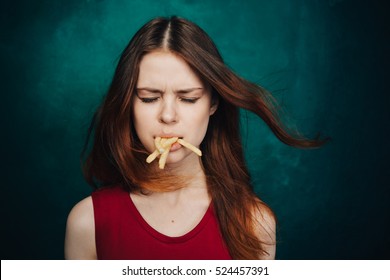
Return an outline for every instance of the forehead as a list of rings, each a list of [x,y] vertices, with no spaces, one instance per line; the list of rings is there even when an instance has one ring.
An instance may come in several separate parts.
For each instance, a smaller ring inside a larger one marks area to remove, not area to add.
[[[202,86],[203,84],[200,78],[182,58],[170,52],[156,51],[146,54],[141,60],[139,70],[139,75],[137,85],[137,87],[143,86],[170,87]]]

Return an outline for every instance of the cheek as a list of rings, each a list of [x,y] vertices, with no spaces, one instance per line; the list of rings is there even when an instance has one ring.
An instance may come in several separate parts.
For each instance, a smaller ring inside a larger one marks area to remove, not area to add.
[[[146,106],[138,101],[135,101],[134,105],[133,106],[133,116],[134,124],[136,128],[142,131],[150,125],[155,113],[155,109],[150,105]]]
[[[154,148],[154,144],[151,140],[149,136],[149,132],[151,131],[152,126],[152,122],[150,121],[152,118],[152,110],[148,110],[144,108],[141,107],[143,106],[138,106],[135,104],[133,108],[133,117],[134,127],[138,137],[145,148],[149,151]]]
[[[136,106],[134,106],[133,117],[135,127],[138,129],[137,127],[141,126],[142,122],[142,121],[144,118],[145,113]]]
[[[193,143],[195,144],[199,144],[202,142],[207,130],[208,125],[209,121],[209,110],[203,109],[202,107],[202,110],[194,111],[190,111],[186,113],[187,119],[186,124],[188,128],[193,134],[194,139],[193,140],[198,143]]]

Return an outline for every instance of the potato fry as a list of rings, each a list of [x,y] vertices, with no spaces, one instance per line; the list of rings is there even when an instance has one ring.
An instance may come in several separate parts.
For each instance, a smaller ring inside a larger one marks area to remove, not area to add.
[[[177,137],[174,137],[170,138],[162,138],[162,140],[168,139],[166,141],[165,140],[163,144],[162,142],[162,146],[164,149],[178,141],[179,138]]]
[[[166,138],[156,137],[154,141],[156,149],[153,153],[148,156],[146,160],[147,163],[151,163],[153,161],[160,155],[159,163],[159,167],[160,169],[164,169],[166,162],[168,156],[172,145],[177,142],[183,146],[189,149],[193,152],[199,156],[202,156],[202,152],[197,148],[191,144],[177,137]]]
[[[160,142],[162,146],[164,146],[168,139],[169,138],[161,138],[161,141]]]
[[[161,144],[161,137],[156,137],[154,143],[155,141],[155,145],[157,149],[158,149],[161,154],[163,153],[165,149],[163,147]]]
[[[202,156],[202,152],[197,148],[191,144],[187,142],[182,139],[178,139],[178,141],[177,142],[183,146],[189,149],[199,156]]]
[[[160,154],[158,150],[156,149],[153,153],[148,156],[146,160],[147,163],[151,163],[155,158],[158,158],[156,157]]]
[[[164,169],[167,158],[169,153],[169,149],[166,149],[162,154],[159,161],[159,167],[160,169]]]

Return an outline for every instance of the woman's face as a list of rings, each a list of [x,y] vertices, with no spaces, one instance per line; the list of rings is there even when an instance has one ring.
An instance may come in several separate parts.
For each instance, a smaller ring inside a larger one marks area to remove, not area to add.
[[[136,95],[133,102],[134,124],[136,132],[140,140],[148,152],[152,153],[155,149],[154,141],[155,137],[180,137],[198,148],[201,143],[206,133],[210,116],[215,112],[217,105],[212,104],[210,89],[201,80],[183,59],[170,52],[156,51],[147,54],[143,57],[140,63],[139,76],[136,88]],[[171,148],[167,161],[167,165],[178,163],[185,159],[190,160],[194,160],[197,156],[191,151],[177,143]]]

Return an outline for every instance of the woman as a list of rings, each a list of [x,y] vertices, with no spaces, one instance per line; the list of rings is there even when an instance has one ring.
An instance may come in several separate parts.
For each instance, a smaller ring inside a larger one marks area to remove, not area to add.
[[[134,36],[122,54],[105,100],[95,115],[89,134],[94,130],[94,142],[84,164],[84,173],[88,182],[99,189],[74,207],[68,217],[65,245],[65,258],[70,259],[274,259],[276,246],[274,213],[253,193],[247,168],[244,161],[239,131],[239,108],[250,110],[262,118],[281,141],[292,146],[304,148],[320,146],[324,141],[305,139],[286,129],[280,121],[271,95],[262,88],[235,75],[224,63],[215,45],[205,32],[192,22],[176,17],[154,19],[143,26]],[[145,161],[155,150],[161,138],[165,141],[176,136],[174,144],[168,148],[165,166],[159,168],[157,160],[150,163]],[[204,155],[198,156],[176,139],[181,139],[199,149]]]

